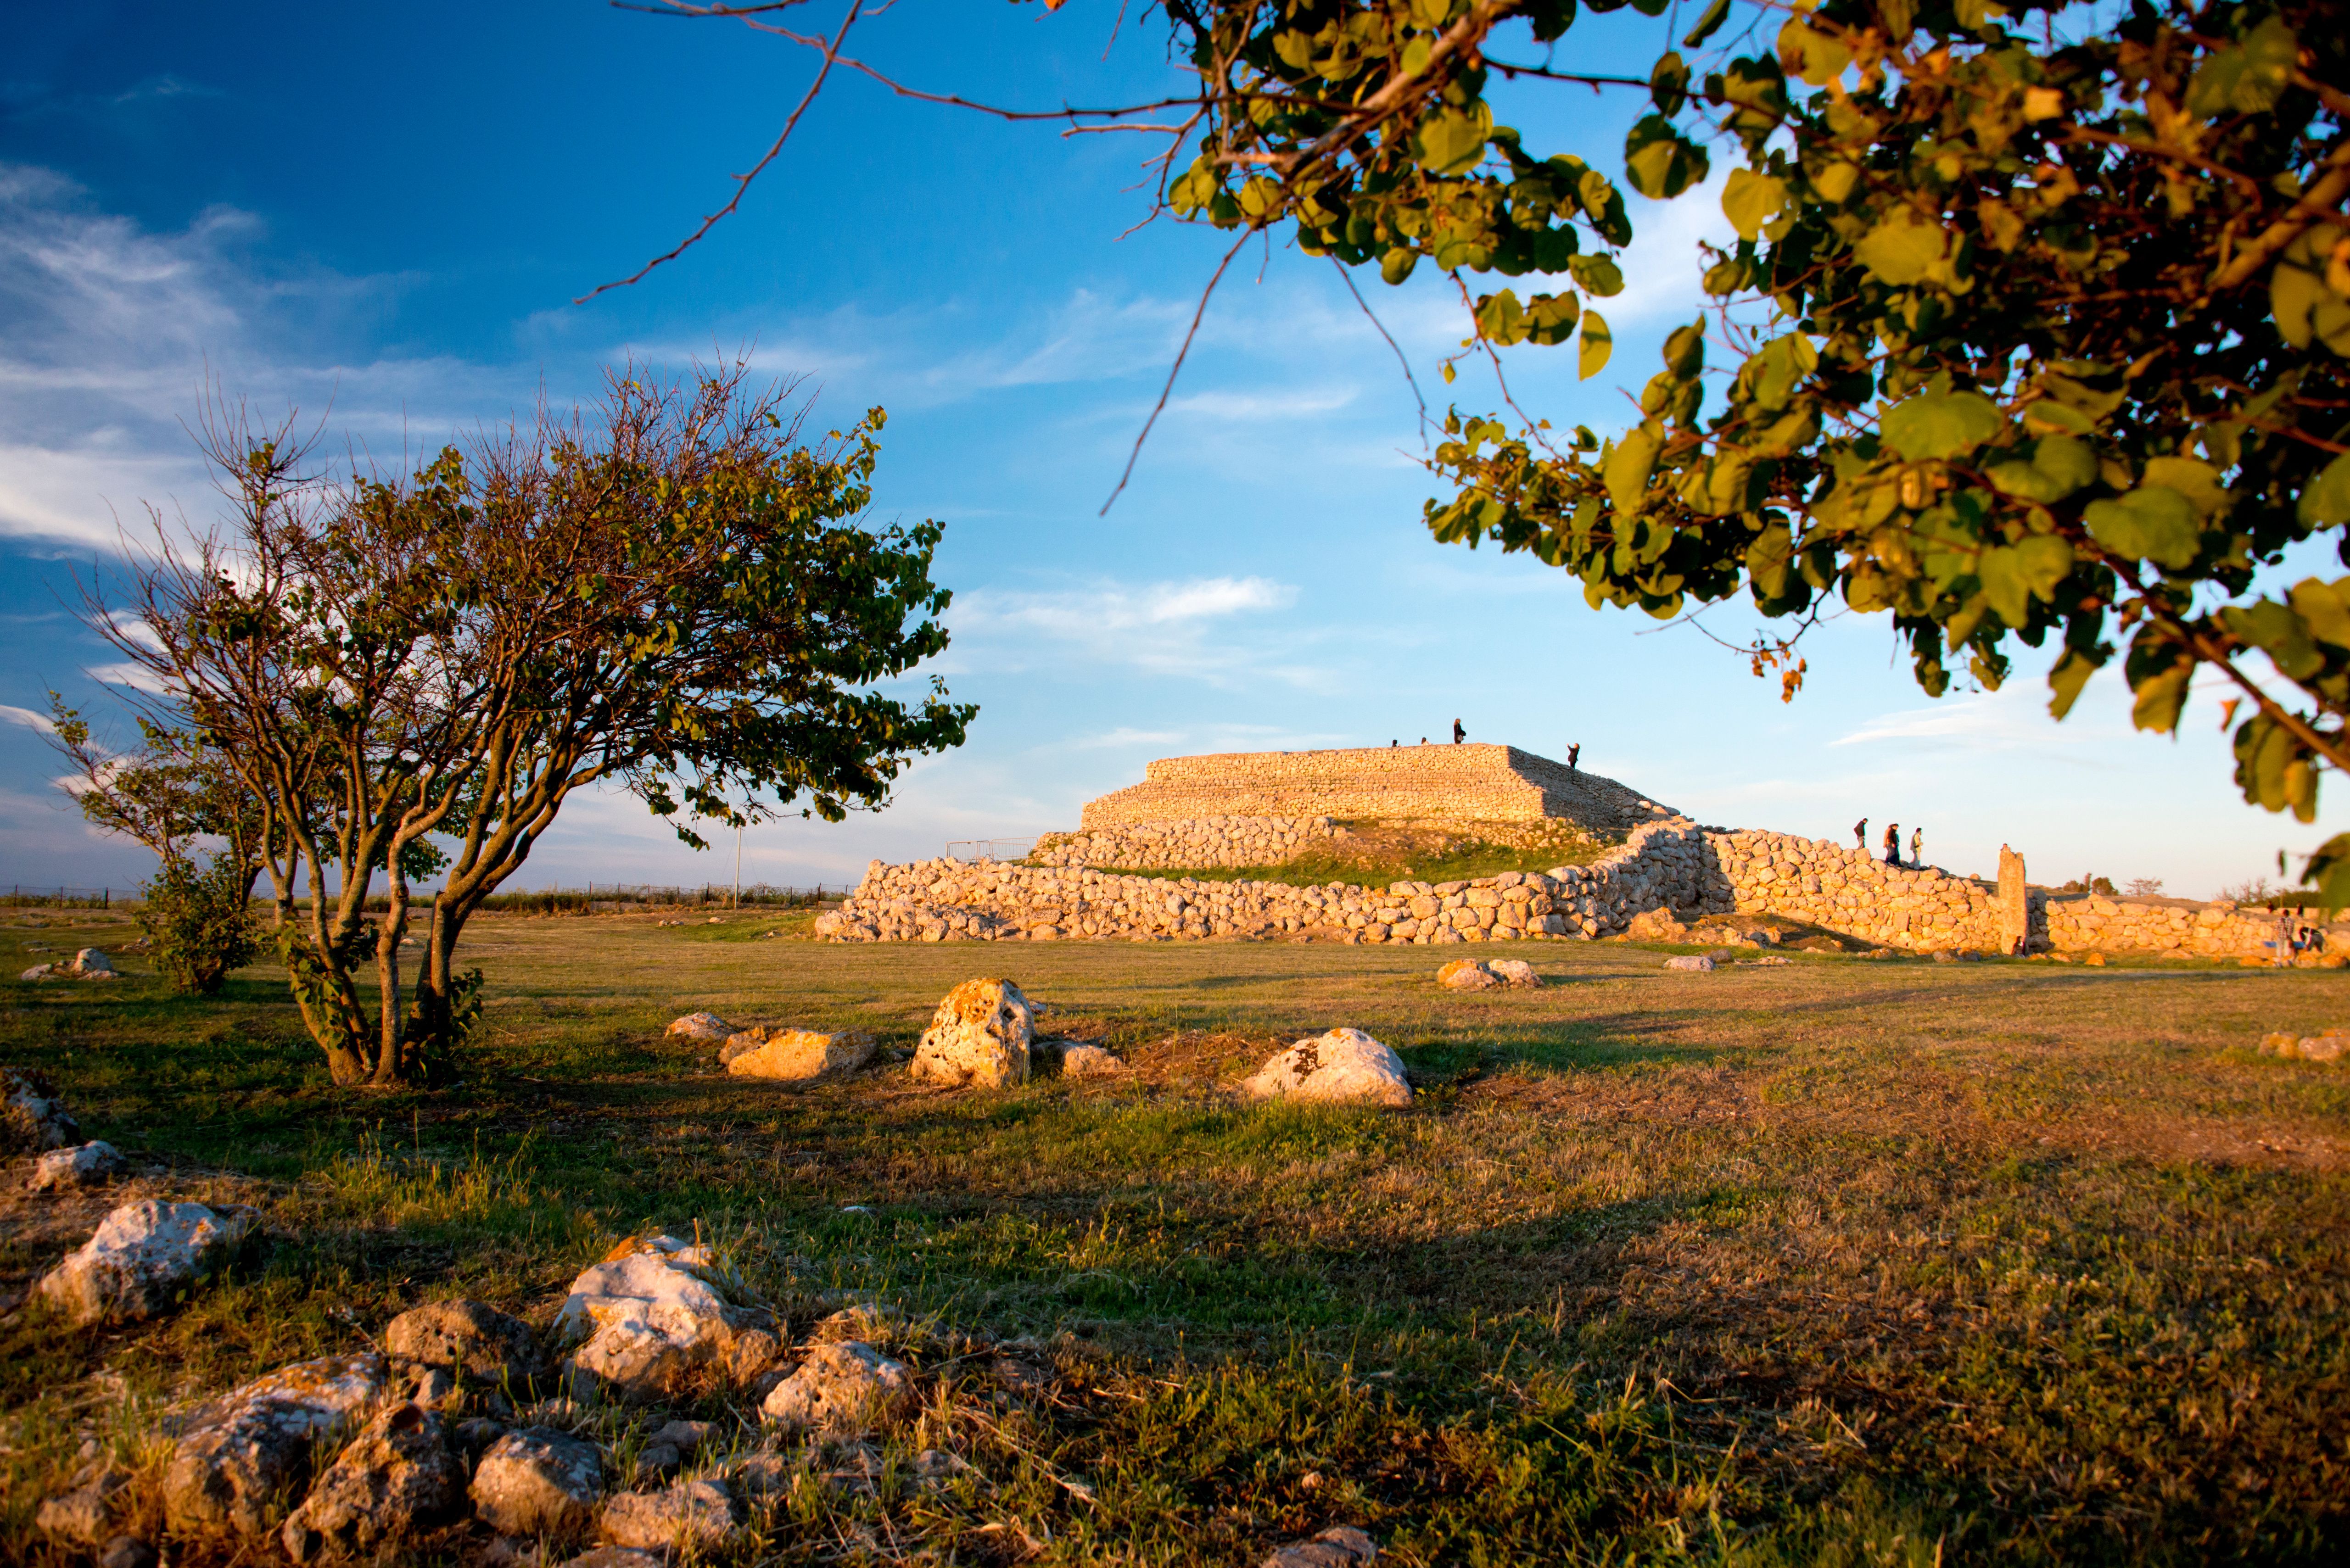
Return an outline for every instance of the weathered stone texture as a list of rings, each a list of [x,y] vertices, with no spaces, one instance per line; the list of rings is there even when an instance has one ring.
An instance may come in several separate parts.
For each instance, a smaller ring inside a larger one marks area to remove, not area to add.
[[[1027,858],[1030,864],[1058,867],[1092,866],[1130,869],[1202,868],[1276,865],[1346,836],[1346,830],[1327,815],[1294,817],[1216,815],[1165,821],[1146,821],[1041,837]]]
[[[1280,753],[1226,753],[1161,759],[1147,764],[1145,782],[1087,803],[1081,820],[1087,833],[1135,824],[1228,816],[1290,817],[1313,816],[1419,823],[1570,819],[1592,827],[1617,831],[1672,814],[1622,784],[1503,744],[1431,745]]]

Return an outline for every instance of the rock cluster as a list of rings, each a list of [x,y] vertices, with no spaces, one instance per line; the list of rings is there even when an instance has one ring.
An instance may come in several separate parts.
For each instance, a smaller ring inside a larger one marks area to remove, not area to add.
[[[707,1012],[696,1012],[673,1020],[664,1032],[665,1037],[708,1043],[724,1042],[736,1032],[733,1025]]]
[[[731,1075],[800,1085],[847,1075],[864,1066],[873,1056],[877,1044],[871,1033],[861,1031],[818,1032],[792,1029],[770,1030],[755,1027],[729,1035],[721,1050],[721,1061]]]
[[[1529,963],[1513,960],[1480,961],[1461,959],[1450,961],[1438,970],[1437,981],[1442,988],[1458,991],[1475,991],[1501,988],[1538,988],[1543,981]]]
[[[1328,816],[1213,816],[1135,823],[1042,836],[1027,857],[1029,864],[1054,867],[1086,866],[1143,869],[1266,866],[1279,864],[1346,836],[1346,829]]]
[[[576,1278],[556,1323],[558,1334],[576,1345],[567,1362],[573,1374],[626,1402],[654,1402],[681,1393],[697,1379],[717,1376],[736,1383],[750,1383],[772,1366],[780,1350],[779,1324],[769,1311],[748,1301],[740,1288],[718,1272],[709,1250],[667,1235],[630,1237]]]
[[[2331,1064],[2342,1061],[2346,1050],[2350,1050],[2350,1031],[2331,1028],[2314,1036],[2298,1036],[2289,1033],[2271,1033],[2259,1043],[2261,1054]]]
[[[1030,1051],[1034,1037],[1034,1012],[1026,998],[1011,981],[981,979],[964,981],[952,990],[936,1011],[931,1026],[921,1036],[911,1066],[912,1077],[952,1087],[998,1088],[1027,1082],[1031,1070]]]
[[[88,1143],[52,1150],[38,1157],[27,1187],[34,1191],[64,1190],[101,1185],[128,1170],[130,1162],[110,1144],[98,1139]]]
[[[71,963],[50,962],[35,965],[21,973],[20,981],[36,982],[51,979],[71,979],[99,981],[111,981],[120,978],[105,952],[93,947],[78,950]]]

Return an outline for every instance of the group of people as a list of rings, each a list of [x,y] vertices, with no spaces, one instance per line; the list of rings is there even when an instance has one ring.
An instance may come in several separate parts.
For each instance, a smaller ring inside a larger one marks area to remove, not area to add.
[[[1883,861],[1886,865],[1899,867],[1918,868],[1923,867],[1922,851],[1922,828],[1913,829],[1909,843],[1909,859],[1905,863],[1901,857],[1900,830],[1898,822],[1887,825],[1882,842]],[[1863,818],[1855,826],[1856,846],[1866,852],[1868,819]]]
[[[1464,742],[1466,736],[1465,729],[1461,720],[1456,718],[1452,726],[1452,743],[1457,744]],[[1568,751],[1567,764],[1571,772],[1576,767],[1579,759],[1580,742],[1570,744]],[[1399,746],[1399,737],[1390,741],[1391,749]],[[1425,745],[1429,743],[1428,737],[1422,735],[1419,744]]]

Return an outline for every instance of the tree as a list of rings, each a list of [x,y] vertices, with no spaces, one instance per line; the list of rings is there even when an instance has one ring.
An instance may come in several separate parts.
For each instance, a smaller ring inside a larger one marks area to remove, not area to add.
[[[2014,643],[2052,649],[2052,713],[2063,719],[2094,672],[2118,659],[2140,728],[2175,732],[2191,680],[2210,670],[2234,690],[2236,776],[2249,801],[2313,818],[2321,771],[2350,763],[2350,579],[2324,576],[2314,547],[2350,561],[2350,47],[2334,8],[2311,0],[2074,5],[2042,0],[1828,0],[1793,6],[1717,0],[1638,78],[1579,75],[1555,67],[1579,11],[1574,0],[1168,0],[1175,52],[1198,81],[1170,129],[1159,201],[1185,219],[1254,235],[1284,228],[1300,250],[1399,282],[1425,261],[1452,277],[1502,390],[1503,412],[1449,414],[1425,517],[1439,540],[1530,552],[1581,580],[1587,601],[1670,618],[1741,595],[1786,628],[1744,650],[1799,685],[1801,634],[1834,604],[1890,617],[1929,695],[1963,674],[1995,689],[2012,673]],[[1623,146],[1624,180],[1646,196],[1677,198],[1730,162],[1721,202],[1740,238],[1710,256],[1708,311],[1673,336],[1623,429],[1557,431],[1508,397],[1503,350],[1573,344],[1586,377],[1607,363],[1612,335],[1591,302],[1617,293],[1631,226],[1622,194],[1587,150],[1537,150],[1496,119],[1487,88],[1495,81],[1638,89],[1651,100]],[[2350,902],[2350,835],[2310,862],[2331,903]],[[857,5],[834,36],[788,35],[877,77],[839,52]],[[1115,122],[1159,104],[1033,117]],[[1531,279],[1488,289],[1471,275]]]
[[[808,446],[777,391],[746,394],[739,366],[681,386],[616,373],[596,410],[449,448],[411,476],[359,472],[336,484],[304,471],[308,451],[288,424],[257,433],[236,410],[214,410],[204,438],[234,506],[230,524],[185,553],[164,545],[135,571],[123,603],[92,600],[91,624],[151,679],[157,721],[202,734],[253,801],[294,994],[338,1084],[396,1085],[442,1071],[472,1023],[481,979],[454,966],[464,922],[527,858],[575,791],[608,782],[633,792],[699,848],[693,818],[755,822],[794,804],[829,821],[880,804],[907,758],[961,743],[974,709],[947,702],[940,682],[915,704],[871,690],[945,648],[945,593],[928,578],[940,525],[876,527],[864,521],[883,411]],[[412,989],[403,986],[400,956],[416,881],[442,872]],[[372,1016],[360,997],[359,972],[371,955],[379,993]],[[380,919],[368,907],[379,873],[389,896]]]
[[[134,752],[118,755],[96,743],[88,722],[52,691],[52,742],[76,768],[68,787],[88,821],[132,838],[157,853],[159,875],[146,885],[138,919],[154,961],[174,989],[185,994],[213,994],[230,971],[250,962],[259,946],[251,909],[252,892],[261,871],[261,814],[220,751],[198,734],[140,718],[141,742]],[[208,863],[198,862],[199,840],[216,842]]]

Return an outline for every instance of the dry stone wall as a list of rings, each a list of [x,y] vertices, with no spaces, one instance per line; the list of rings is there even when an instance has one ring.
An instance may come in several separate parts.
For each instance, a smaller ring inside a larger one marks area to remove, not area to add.
[[[1327,815],[1289,817],[1220,815],[1163,822],[1143,822],[1072,834],[1046,835],[1026,858],[1032,864],[1056,867],[1108,867],[1139,869],[1269,866],[1290,860],[1314,847],[1345,836],[1345,829]]]
[[[1588,940],[1622,933],[1637,916],[1662,908],[1688,916],[1775,915],[1899,950],[2011,951],[2010,923],[1995,885],[1929,868],[1894,867],[1835,842],[1767,832],[1711,829],[1674,817],[1636,828],[1624,844],[1589,865],[1435,884],[1295,886],[1274,881],[1148,877],[1073,865],[1042,866],[934,860],[897,866],[873,861],[852,898],[816,922],[817,936],[834,941],[1273,939],[1300,935],[1350,942],[1440,944],[1502,940]],[[2179,957],[2257,955],[2277,932],[2274,916],[2226,904],[2067,897],[2020,887],[2031,951],[2148,953]]]
[[[1148,763],[1145,782],[1088,802],[1081,818],[1086,831],[1221,815],[1305,816],[1417,824],[1567,820],[1611,832],[1672,816],[1672,812],[1614,780],[1573,769],[1508,745],[1435,744],[1283,753],[1227,753],[1162,759]]]

